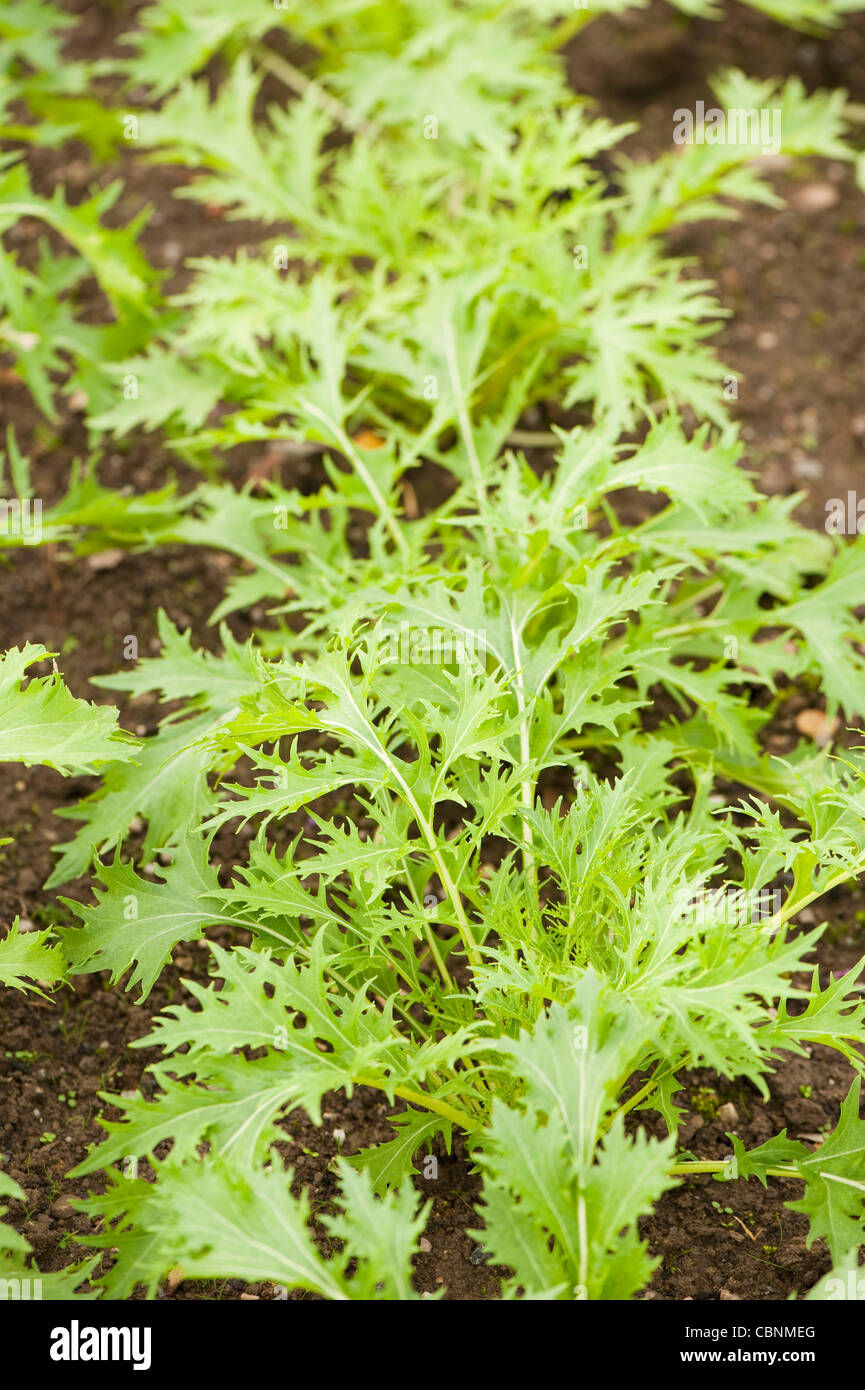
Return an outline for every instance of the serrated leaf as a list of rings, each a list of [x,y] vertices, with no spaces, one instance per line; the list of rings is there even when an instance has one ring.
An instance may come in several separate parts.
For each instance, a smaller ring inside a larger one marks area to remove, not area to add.
[[[52,655],[41,645],[29,643],[22,648],[12,648],[0,657],[0,761],[19,762],[29,766],[41,764],[56,768],[65,775],[96,771],[102,764],[134,759],[139,745],[133,737],[117,726],[117,711],[73,697],[57,674],[44,677],[31,677],[25,685],[27,668]]]
[[[153,878],[137,873],[131,864],[121,862],[117,854],[113,862],[100,864],[97,872],[101,886],[95,889],[97,901],[93,907],[66,899],[66,904],[81,920],[82,926],[65,930],[61,935],[71,974],[110,970],[113,983],[117,983],[133,963],[135,967],[125,984],[129,991],[140,985],[139,1003],[148,996],[175,947],[181,942],[198,940],[207,925],[231,920],[231,914],[223,908],[216,897],[219,882],[208,856],[209,845],[200,837],[189,837],[180,843],[166,868],[155,869]]]
[[[66,967],[63,953],[57,944],[47,944],[52,938],[52,930],[25,933],[21,931],[18,917],[10,927],[4,939],[0,941],[0,983],[27,992],[44,994],[35,982],[54,983],[66,979]]]

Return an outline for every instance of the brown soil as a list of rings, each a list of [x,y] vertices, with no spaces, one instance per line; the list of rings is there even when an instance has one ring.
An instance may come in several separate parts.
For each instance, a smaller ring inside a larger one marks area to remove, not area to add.
[[[719,280],[721,296],[734,315],[719,337],[720,352],[740,377],[738,411],[766,492],[805,491],[801,519],[822,527],[826,501],[858,486],[865,454],[863,379],[865,325],[857,311],[865,284],[865,203],[845,167],[816,161],[777,171],[777,186],[794,204],[784,211],[748,208],[739,224],[704,224],[675,233],[675,245]],[[65,1182],[64,1175],[99,1137],[97,1091],[148,1088],[147,1066],[155,1054],[126,1046],[149,1030],[151,1016],[182,993],[181,977],[205,978],[204,950],[182,947],[144,1007],[99,976],[86,976],[51,1002],[5,993],[0,1020],[0,1164],[26,1191],[26,1204],[12,1204],[12,1219],[26,1232],[42,1268],[56,1269],[81,1252],[75,1241],[88,1222],[69,1205],[94,1182]],[[654,4],[647,12],[595,22],[568,54],[574,86],[595,96],[604,111],[643,123],[632,150],[649,154],[671,145],[672,111],[709,97],[706,75],[732,62],[758,77],[799,72],[810,86],[847,84],[855,101],[865,100],[865,16],[850,20],[842,37],[824,41],[800,37],[732,4],[724,22],[684,24],[665,4]],[[225,556],[178,549],[122,557],[111,570],[95,569],[50,546],[16,554],[3,578],[0,649],[30,639],[62,653],[62,668],[74,694],[105,701],[89,678],[119,667],[123,636],[134,633],[143,652],[154,647],[157,607],[209,646],[216,644],[208,619],[226,580]],[[829,1264],[822,1242],[805,1250],[805,1219],[784,1209],[796,1184],[719,1183],[700,1177],[665,1197],[642,1228],[660,1264],[647,1299],[781,1299],[810,1287]],[[680,1100],[689,1110],[679,1141],[701,1159],[727,1153],[729,1128],[751,1147],[783,1129],[806,1140],[834,1122],[851,1077],[834,1053],[817,1046],[809,1058],[788,1058],[773,1078],[768,1104],[749,1084],[729,1085],[704,1072],[688,1077]],[[56,895],[40,889],[52,866],[51,846],[69,833],[51,814],[95,784],[42,769],[2,769],[3,829],[15,842],[0,853],[0,922],[20,914],[38,925],[70,919]],[[498,1297],[498,1273],[485,1265],[471,1236],[478,1182],[458,1145],[452,1156],[439,1155],[438,1178],[417,1185],[435,1204],[416,1269],[417,1288],[461,1301]],[[148,201],[158,209],[142,239],[155,264],[174,268],[190,255],[230,253],[262,235],[251,225],[203,218],[197,207],[169,197],[179,175],[136,167],[114,217],[123,222]],[[336,1186],[329,1165],[339,1146],[348,1155],[384,1136],[386,1106],[376,1093],[359,1089],[350,1101],[339,1093],[326,1098],[321,1130],[298,1113],[288,1122],[291,1160],[316,1209],[332,1200]],[[24,388],[5,385],[1,410],[32,459],[38,494],[48,501],[62,493],[72,457],[87,451],[79,420],[65,411],[57,430],[46,434]],[[822,973],[849,968],[865,950],[858,891],[837,892],[830,904],[831,927],[818,952]],[[104,481],[144,489],[164,474],[169,463],[157,437],[140,435],[109,452],[101,468]],[[77,145],[31,157],[44,192],[61,176],[73,190],[91,181],[84,151]],[[70,4],[84,19],[75,43],[90,54],[129,25],[114,6]],[[274,1288],[235,1282],[179,1285],[165,1298],[274,1298]],[[152,730],[157,707],[138,700],[121,709],[122,724]],[[241,858],[227,831],[218,849],[226,865]],[[237,614],[232,626],[245,638],[260,615]],[[794,708],[780,717],[775,736],[789,739]],[[64,894],[86,900],[90,884],[84,879]],[[36,231],[25,222],[18,233],[20,249]],[[231,465],[232,476],[248,464],[243,456]]]

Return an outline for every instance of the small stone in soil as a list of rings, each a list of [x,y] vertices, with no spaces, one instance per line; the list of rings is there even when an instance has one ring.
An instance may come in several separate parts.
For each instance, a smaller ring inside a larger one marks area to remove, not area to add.
[[[829,717],[826,712],[818,709],[804,709],[797,714],[795,720],[796,727],[800,732],[813,739],[821,747],[825,746],[833,737],[839,726],[839,719],[835,716]]]
[[[806,185],[798,190],[791,200],[793,204],[799,211],[808,212],[822,212],[835,205],[839,199],[839,192],[831,183],[821,182],[817,182]]]

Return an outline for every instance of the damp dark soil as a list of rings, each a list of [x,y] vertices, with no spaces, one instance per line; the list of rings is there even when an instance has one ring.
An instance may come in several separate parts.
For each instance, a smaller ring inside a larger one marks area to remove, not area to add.
[[[822,528],[829,500],[859,486],[865,455],[865,202],[845,165],[818,160],[776,163],[772,179],[787,205],[781,210],[747,207],[738,222],[701,224],[674,232],[674,248],[716,279],[731,317],[716,341],[738,382],[737,412],[765,492],[803,492],[799,515],[808,524]],[[98,1092],[153,1088],[145,1070],[156,1052],[127,1046],[148,1032],[153,1014],[183,996],[183,978],[206,979],[206,951],[198,944],[181,948],[143,1006],[99,975],[81,977],[50,1000],[4,993],[0,1018],[0,1164],[25,1190],[25,1203],[11,1203],[11,1220],[27,1234],[41,1268],[55,1270],[77,1255],[89,1222],[70,1205],[95,1182],[64,1177],[100,1136]],[[641,158],[672,146],[672,111],[710,98],[709,75],[731,63],[758,77],[799,74],[809,87],[845,85],[856,103],[865,100],[865,16],[852,17],[841,34],[825,40],[794,34],[732,3],[721,23],[689,22],[659,2],[646,11],[598,20],[568,49],[569,76],[607,115],[640,121],[629,152]],[[18,551],[3,569],[0,648],[33,640],[61,654],[62,669],[74,694],[105,701],[90,679],[120,666],[124,637],[136,635],[141,653],[156,649],[155,612],[159,608],[211,649],[217,642],[208,620],[235,562],[220,554],[179,549],[72,560],[63,548]],[[822,1241],[805,1248],[806,1220],[784,1206],[797,1195],[795,1183],[720,1183],[700,1176],[665,1197],[641,1228],[660,1263],[645,1298],[779,1300],[808,1289],[830,1264]],[[727,1083],[704,1071],[687,1076],[678,1103],[687,1111],[679,1141],[698,1159],[727,1155],[731,1131],[752,1147],[784,1129],[813,1146],[835,1122],[852,1074],[834,1053],[816,1045],[809,1056],[785,1057],[763,1098],[749,1083]],[[69,834],[53,814],[95,786],[92,780],[9,766],[2,768],[2,834],[15,838],[0,854],[0,925],[19,915],[35,927],[70,921],[70,910],[41,886],[52,868],[52,847]],[[460,1301],[497,1298],[500,1278],[467,1231],[479,1224],[473,1208],[479,1185],[458,1142],[451,1154],[437,1153],[437,1174],[417,1182],[434,1206],[415,1273],[418,1290]],[[147,202],[156,209],[141,239],[152,261],[180,278],[186,257],[255,248],[263,229],[210,216],[170,195],[181,175],[122,162],[98,176],[101,184],[124,172],[130,182],[113,215],[123,222]],[[331,1160],[374,1143],[386,1134],[386,1106],[376,1092],[326,1096],[320,1129],[297,1111],[286,1124],[286,1152],[316,1211],[335,1197]],[[62,494],[72,459],[88,452],[79,418],[64,408],[58,426],[44,429],[25,389],[3,372],[0,413],[29,454],[39,495],[49,501]],[[140,434],[107,451],[100,468],[103,481],[144,491],[172,471],[191,482],[155,436]],[[865,950],[861,891],[838,891],[827,904],[829,926],[816,954],[823,979],[853,966]],[[69,53],[103,51],[128,26],[135,6],[70,3],[81,24]],[[45,193],[61,178],[73,192],[95,181],[82,146],[30,153],[36,182]],[[280,1298],[284,1290],[232,1281],[163,1287],[164,1299]],[[157,706],[140,699],[121,706],[121,723],[141,733],[154,730]],[[770,737],[781,750],[796,739],[796,700],[784,707]],[[224,831],[217,850],[226,866],[243,858],[243,847]],[[317,463],[306,459],[282,480],[300,486],[314,481]],[[238,482],[259,462],[253,453],[236,454],[227,473]],[[245,638],[263,616],[253,610],[233,617],[234,634]],[[10,243],[24,253],[37,228],[25,222]],[[88,901],[91,885],[86,878],[65,889],[65,896]],[[633,1119],[655,1130],[658,1117],[639,1112]]]

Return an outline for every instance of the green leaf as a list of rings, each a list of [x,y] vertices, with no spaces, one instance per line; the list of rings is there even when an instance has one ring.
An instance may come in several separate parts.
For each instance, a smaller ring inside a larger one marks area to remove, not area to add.
[[[865,1122],[858,1116],[861,1078],[857,1077],[843,1103],[838,1124],[831,1136],[813,1153],[799,1159],[797,1165],[806,1178],[804,1198],[787,1204],[791,1210],[803,1212],[810,1221],[808,1245],[821,1236],[825,1238],[833,1261],[837,1262],[852,1249],[862,1245],[865,1224]]]
[[[85,202],[72,206],[67,203],[64,189],[59,184],[49,200],[33,192],[26,167],[23,163],[11,164],[7,156],[4,171],[0,177],[0,231],[4,231],[23,217],[33,217],[44,221],[68,241],[90,265],[96,278],[118,314],[131,309],[147,312],[152,295],[152,287],[159,277],[147,263],[137,244],[137,234],[146,216],[141,216],[124,229],[109,230],[101,222],[122,191],[120,183],[114,183]]]
[[[27,1239],[0,1219],[0,1286],[2,1300],[17,1301],[43,1300],[62,1301],[93,1299],[99,1295],[92,1288],[80,1293],[81,1285],[87,1281],[98,1261],[96,1257],[76,1262],[57,1272],[43,1274],[35,1265],[27,1262],[31,1247]],[[25,1193],[16,1182],[0,1169],[0,1199],[8,1197],[21,1202],[26,1202]],[[8,1207],[0,1204],[0,1218],[6,1215]]]
[[[71,974],[111,970],[112,983],[117,983],[134,961],[135,967],[124,986],[130,991],[140,984],[139,1003],[148,996],[176,945],[198,939],[209,924],[231,920],[217,898],[218,880],[208,856],[209,842],[190,836],[179,844],[167,868],[154,871],[154,878],[139,874],[116,855],[113,863],[99,864],[98,875],[102,888],[96,888],[96,906],[82,905],[70,899],[62,900],[82,920],[82,927],[67,929],[61,934]]]
[[[377,1196],[370,1175],[355,1170],[347,1160],[339,1160],[336,1165],[342,1190],[341,1209],[336,1215],[324,1215],[323,1221],[333,1235],[345,1242],[345,1251],[357,1260],[357,1270],[350,1281],[342,1280],[350,1297],[391,1301],[412,1301],[418,1298],[412,1286],[412,1257],[419,1252],[419,1240],[432,1206],[432,1201],[421,1206],[410,1184],[405,1184],[399,1191]]]
[[[29,991],[40,995],[44,992],[32,982],[53,983],[66,979],[66,971],[63,954],[57,944],[47,945],[52,936],[51,930],[22,933],[17,917],[10,927],[5,938],[0,941],[0,983],[13,987],[25,992]]]
[[[420,1171],[414,1166],[414,1159],[421,1147],[439,1134],[443,1135],[449,1152],[453,1125],[439,1116],[410,1108],[391,1117],[390,1124],[398,1131],[395,1139],[378,1143],[375,1147],[361,1150],[351,1156],[351,1164],[368,1175],[375,1195],[382,1196],[388,1189],[399,1189]]]
[[[53,887],[85,872],[95,852],[109,852],[124,838],[136,816],[147,817],[148,825],[141,853],[145,858],[157,849],[173,847],[189,829],[196,828],[217,801],[206,782],[205,771],[207,759],[196,742],[214,727],[213,714],[206,712],[187,720],[167,720],[158,735],[148,739],[137,749],[134,767],[112,761],[105,771],[102,787],[81,802],[58,810],[57,815],[86,822],[73,839],[54,848],[59,859],[45,887]]]
[[[788,1169],[792,1176],[804,1178],[805,1188],[802,1198],[785,1203],[791,1210],[803,1213],[809,1218],[808,1248],[817,1238],[825,1239],[835,1265],[843,1266],[852,1252],[858,1252],[865,1235],[865,1122],[859,1115],[861,1077],[856,1077],[842,1105],[840,1118],[834,1132],[812,1152],[800,1141],[787,1140],[784,1134],[747,1153],[736,1136],[730,1136],[735,1149],[731,1175],[745,1177],[755,1175],[766,1186],[768,1170],[780,1167]]]
[[[134,759],[139,743],[117,725],[116,709],[97,706],[72,696],[58,674],[26,680],[27,668],[53,655],[40,645],[28,643],[22,648],[12,648],[0,657],[0,761],[17,762],[30,766],[41,764],[55,768],[65,775],[96,771],[102,764]]]
[[[672,1182],[666,1173],[674,1147],[673,1137],[661,1142],[626,1136],[621,1114],[603,1129],[602,1123],[613,1103],[617,1079],[637,1064],[644,1036],[637,1019],[625,1012],[612,1016],[610,998],[588,970],[580,979],[570,1009],[555,1005],[530,1036],[503,1045],[515,1074],[526,1082],[521,1108],[496,1102],[479,1157],[484,1174],[485,1231],[476,1233],[498,1262],[511,1266],[510,1291],[541,1298],[628,1299],[645,1284],[654,1266],[636,1233],[636,1221]]]
[[[271,1165],[264,1167],[233,1167],[208,1157],[180,1164],[173,1157],[156,1165],[156,1185],[111,1174],[108,1194],[79,1204],[81,1208],[112,1223],[104,1234],[84,1238],[89,1245],[112,1248],[117,1258],[113,1269],[99,1281],[110,1297],[127,1297],[141,1283],[152,1298],[161,1277],[178,1268],[186,1279],[237,1277],[253,1282],[267,1280],[287,1288],[305,1289],[332,1301],[417,1298],[411,1286],[411,1262],[429,1209],[420,1210],[412,1190],[376,1199],[367,1178],[343,1162],[337,1165],[342,1190],[339,1209],[322,1221],[343,1244],[342,1253],[325,1258],[312,1236],[310,1203],[306,1194],[292,1195],[292,1173]]]

